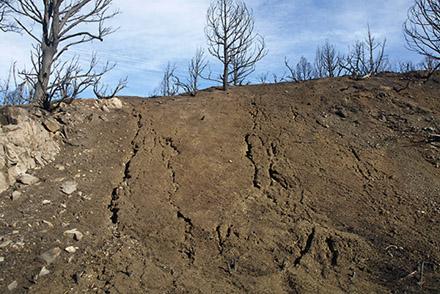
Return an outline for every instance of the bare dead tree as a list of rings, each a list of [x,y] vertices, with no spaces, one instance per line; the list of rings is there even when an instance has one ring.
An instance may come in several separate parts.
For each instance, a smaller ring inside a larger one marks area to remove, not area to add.
[[[119,12],[109,12],[113,0],[13,0],[4,2],[17,27],[35,42],[32,58],[33,67],[31,72],[24,73],[28,80],[34,80],[35,88],[33,100],[48,111],[52,109],[53,98],[69,99],[75,96],[85,86],[89,87],[93,85],[91,79],[101,75],[95,72],[94,68],[90,68],[84,72],[78,71],[79,67],[77,61],[72,62],[61,62],[63,54],[73,46],[97,40],[101,41],[115,30],[105,25],[106,21],[114,17]],[[94,31],[88,30],[87,27],[95,27]],[[61,81],[68,84],[60,86]],[[93,60],[90,64],[97,66]],[[85,77],[90,73],[92,77]]]
[[[180,88],[178,80],[175,73],[177,68],[175,64],[168,63],[164,71],[162,79],[158,89],[156,91],[157,94],[161,96],[176,96],[179,92]]]
[[[304,81],[313,79],[313,69],[312,65],[305,57],[301,57],[300,60],[296,66],[296,80],[299,81]]]
[[[388,65],[388,59],[386,55],[385,56],[386,38],[381,42],[376,41],[376,39],[371,32],[369,25],[368,30],[367,38],[365,42],[368,55],[367,71],[369,75],[376,75],[386,69]]]
[[[342,70],[340,66],[340,57],[336,50],[334,46],[327,41],[325,44],[317,48],[315,60],[315,66],[316,76],[320,78],[332,77],[339,76]]]
[[[296,76],[296,72],[294,67],[291,64],[290,66],[289,60],[285,56],[284,64],[288,71],[288,73],[286,78],[290,81],[298,82],[297,81]]]
[[[298,82],[303,81],[309,80],[314,78],[314,72],[312,64],[303,56],[302,56],[294,68],[291,64],[290,66],[288,59],[286,57],[284,62],[287,69],[289,73],[287,77],[290,81]]]
[[[4,32],[9,30],[9,27],[6,19],[8,11],[7,12],[6,0],[0,0],[0,30]]]
[[[101,77],[96,80],[94,85],[93,86],[93,91],[97,99],[110,99],[116,97],[119,92],[126,88],[128,82],[128,78],[121,79],[119,80],[117,86],[112,89],[107,85],[102,84],[101,81]]]
[[[283,74],[279,75],[275,73],[273,73],[272,76],[272,83],[280,83],[285,82],[287,81],[286,74],[287,73],[281,73]]]
[[[258,82],[263,85],[268,84],[269,80],[269,72],[264,72],[266,73],[261,73],[258,77]]]
[[[0,81],[0,105],[21,105],[30,103],[32,95],[33,88],[27,82],[20,78],[15,61],[10,67],[7,79]]]
[[[440,61],[440,1],[436,0],[415,0],[415,4],[409,9],[408,18],[404,25],[405,38],[409,49],[433,60]],[[435,67],[430,70],[433,72],[440,68],[440,62]]]
[[[193,96],[196,96],[199,90],[200,86],[200,81],[206,68],[207,68],[208,64],[206,60],[204,51],[201,49],[197,49],[195,56],[191,60],[188,66],[187,76],[185,81],[181,81],[178,77],[174,77],[177,81],[178,86],[182,88],[185,92]]]
[[[46,93],[47,101],[50,101],[50,108],[45,108],[49,110],[57,108],[62,102],[70,103],[86,90],[93,87],[100,82],[103,76],[115,68],[116,64],[112,64],[108,62],[102,67],[98,67],[98,59],[94,53],[91,60],[92,61],[84,67],[77,56],[67,61],[58,61],[53,65],[51,81],[46,88]],[[38,73],[35,73],[33,70],[28,72],[24,71],[21,74],[29,85],[36,89],[38,84]]]
[[[244,2],[240,0],[213,0],[207,14],[207,25],[205,29],[209,47],[209,53],[221,62],[223,66],[223,73],[217,78],[212,78],[209,75],[209,79],[223,83],[223,89],[227,90],[230,84],[239,85],[255,70],[255,64],[263,58],[267,53],[265,46],[264,39],[259,35],[254,33],[254,18],[251,10],[249,10]]]
[[[388,67],[388,57],[385,55],[386,39],[381,42],[377,41],[371,32],[370,27],[368,27],[368,31],[367,38],[363,41],[356,41],[353,47],[350,49],[349,53],[340,60],[340,67],[354,78],[357,79],[376,75],[381,72],[385,71]]]
[[[406,61],[402,62],[399,62],[397,66],[397,71],[401,73],[407,73],[416,71],[418,67],[417,67],[416,63],[415,65],[412,61]]]
[[[17,31],[17,26],[10,20],[11,10],[9,9],[7,4],[14,0],[0,0],[0,31],[6,32],[11,31]]]
[[[425,56],[424,60],[421,64],[420,66],[421,68],[429,73],[433,73],[438,69],[440,68],[440,59],[436,59],[430,56]]]
[[[259,36],[254,40],[254,43],[249,43],[241,48],[235,55],[231,56],[232,73],[231,82],[234,86],[243,85],[245,81],[255,70],[256,63],[262,59],[267,55],[267,52],[265,42],[263,37]]]

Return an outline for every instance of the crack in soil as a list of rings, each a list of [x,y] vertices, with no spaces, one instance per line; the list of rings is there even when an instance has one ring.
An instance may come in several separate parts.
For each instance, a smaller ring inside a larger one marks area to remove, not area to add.
[[[254,167],[253,184],[254,187],[258,189],[261,189],[261,185],[258,179],[258,175],[259,171],[256,163],[254,159],[253,145],[252,144],[250,140],[250,137],[253,135],[247,134],[245,137],[245,142],[247,146],[246,156],[251,162]]]
[[[339,256],[339,252],[337,248],[337,244],[335,240],[331,238],[327,238],[326,241],[326,242],[331,253],[331,265],[333,266],[337,266],[337,264]]]
[[[294,264],[296,266],[300,265],[302,258],[309,253],[313,245],[313,243],[315,236],[316,230],[317,229],[313,228],[307,239],[305,247],[301,250],[300,255],[300,256],[295,259]]]
[[[133,115],[137,117],[137,131],[132,140],[131,143],[132,148],[130,157],[124,164],[124,170],[123,177],[119,184],[113,189],[112,194],[111,201],[108,207],[111,213],[111,218],[112,224],[117,225],[119,222],[119,210],[118,203],[120,198],[120,194],[123,190],[123,186],[127,184],[127,180],[131,178],[130,172],[130,168],[132,161],[136,156],[140,149],[139,145],[136,142],[138,137],[139,137],[142,126],[142,114],[138,113],[133,109]]]
[[[183,248],[181,251],[189,261],[190,264],[193,264],[195,259],[195,253],[193,233],[194,226],[190,217],[185,216],[179,206],[175,204],[173,200],[173,196],[179,191],[179,185],[177,181],[177,175],[172,163],[172,159],[177,156],[181,154],[180,150],[176,146],[172,138],[167,137],[165,138],[161,138],[159,142],[163,149],[162,154],[162,159],[165,165],[169,172],[171,181],[172,189],[168,193],[168,202],[173,208],[176,212],[177,218],[185,223],[184,239]]]

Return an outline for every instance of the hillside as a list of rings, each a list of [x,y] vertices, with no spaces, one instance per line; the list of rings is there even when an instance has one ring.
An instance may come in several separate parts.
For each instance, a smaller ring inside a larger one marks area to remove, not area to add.
[[[0,195],[0,292],[57,293],[405,293],[438,293],[440,286],[440,117],[440,85],[437,78],[426,83],[416,79],[409,83],[403,76],[389,75],[358,81],[342,78],[283,84],[236,87],[225,93],[211,88],[196,97],[181,96],[152,99],[122,98],[123,109],[110,109],[90,100],[77,101],[54,114],[64,142],[56,159],[43,167],[29,172],[39,179],[39,183],[28,185],[17,183]],[[19,199],[10,200],[13,190],[21,193]]]

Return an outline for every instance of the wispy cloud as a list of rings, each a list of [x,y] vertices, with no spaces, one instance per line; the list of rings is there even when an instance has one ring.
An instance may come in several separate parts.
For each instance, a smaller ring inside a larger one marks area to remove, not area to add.
[[[377,36],[388,40],[388,53],[392,59],[408,59],[419,60],[416,56],[405,49],[402,31],[402,24],[406,17],[407,10],[413,2],[412,0],[326,0],[250,0],[246,3],[253,9],[256,20],[256,30],[266,38],[269,54],[260,64],[256,70],[278,72],[283,71],[283,60],[286,55],[291,61],[298,60],[301,55],[313,59],[316,46],[328,40],[334,43],[342,52],[356,39],[363,38],[368,23]],[[129,76],[129,86],[125,94],[145,95],[151,92],[159,83],[162,69],[169,61],[177,64],[182,72],[187,61],[198,47],[207,47],[204,35],[205,16],[210,0],[164,0],[160,1],[144,0],[114,0],[114,7],[122,12],[112,21],[112,25],[120,28],[116,33],[108,37],[103,43],[97,42],[70,50],[67,56],[80,55],[82,61],[86,62],[95,50],[101,59],[118,63],[118,67],[108,79],[111,83],[120,77]],[[0,74],[4,75],[10,63],[16,59],[22,66],[29,62],[30,42],[23,36],[3,33],[0,43],[2,50],[0,57]]]

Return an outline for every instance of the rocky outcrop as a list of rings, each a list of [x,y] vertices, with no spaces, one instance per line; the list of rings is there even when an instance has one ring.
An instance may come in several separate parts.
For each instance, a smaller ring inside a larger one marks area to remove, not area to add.
[[[0,192],[5,191],[30,169],[40,167],[45,165],[53,160],[60,150],[60,147],[58,142],[56,133],[59,129],[55,120],[49,119],[43,119],[40,112],[37,116],[28,109],[15,107],[1,109],[0,120],[1,124],[0,131]]]

